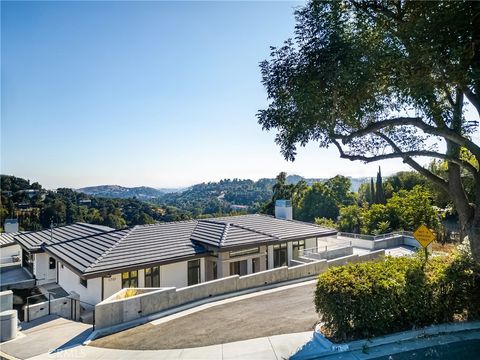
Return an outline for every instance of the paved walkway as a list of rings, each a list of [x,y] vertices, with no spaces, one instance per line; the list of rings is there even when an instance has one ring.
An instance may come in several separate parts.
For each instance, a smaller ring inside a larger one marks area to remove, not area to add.
[[[81,344],[90,334],[93,326],[68,320],[54,315],[50,315],[33,321],[25,325],[21,333],[13,340],[6,342],[0,344],[0,352],[19,359],[25,359],[49,352],[55,349],[62,349]]]
[[[122,350],[108,349],[89,346],[80,346],[49,354],[45,354],[32,358],[36,360],[45,359],[69,359],[134,360],[162,359],[189,360],[197,360],[206,359],[219,360],[242,359],[254,360],[258,359],[267,360],[281,360],[286,359],[297,351],[297,349],[310,340],[313,332],[312,331],[300,333],[279,335],[217,345],[195,348],[160,350]]]
[[[190,348],[221,344],[261,337],[267,337],[284,334],[312,331],[318,320],[313,301],[316,280],[305,282],[257,292],[206,304],[165,317],[159,319],[146,324],[94,340],[90,345],[107,348],[131,350],[153,350]]]

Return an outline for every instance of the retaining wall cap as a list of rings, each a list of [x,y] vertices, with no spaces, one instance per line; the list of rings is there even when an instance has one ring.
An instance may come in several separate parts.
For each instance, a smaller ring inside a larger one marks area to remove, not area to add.
[[[6,310],[0,313],[0,321],[6,321],[10,319],[16,318],[17,316],[17,310]]]

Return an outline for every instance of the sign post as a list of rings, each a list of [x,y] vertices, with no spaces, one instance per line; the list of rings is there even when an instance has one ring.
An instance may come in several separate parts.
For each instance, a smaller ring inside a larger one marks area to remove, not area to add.
[[[427,248],[429,244],[433,242],[435,239],[435,234],[429,229],[424,225],[422,224],[417,228],[413,234],[414,238],[418,241],[425,251],[425,260],[429,259],[428,258],[428,252]]]

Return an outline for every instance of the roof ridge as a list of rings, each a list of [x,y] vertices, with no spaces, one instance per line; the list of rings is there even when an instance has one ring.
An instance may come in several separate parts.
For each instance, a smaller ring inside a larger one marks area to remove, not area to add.
[[[70,239],[60,241],[45,245],[46,247],[64,244],[67,243],[74,241],[77,241],[83,239],[87,239],[91,237],[107,234],[109,234],[120,231],[124,230],[126,229],[114,229],[112,230],[99,233],[86,235],[72,238]],[[54,227],[53,230],[55,229]]]
[[[280,238],[272,234],[265,233],[265,232],[250,228],[243,225],[236,224],[232,223],[230,223],[230,225],[246,230],[256,233],[273,238],[277,240],[280,240]]]
[[[93,269],[93,267],[97,264],[109,254],[115,248],[129,235],[130,235],[133,230],[139,226],[137,225],[134,226],[129,228],[117,230],[115,230],[115,232],[128,230],[126,234],[116,241],[116,243],[103,252],[100,256],[97,257],[95,261],[91,263],[88,267],[86,267],[84,272],[86,273],[90,269],[94,270]],[[113,232],[109,232],[107,233],[111,233]]]
[[[222,235],[220,239],[220,241],[219,246],[223,246],[226,239],[228,235],[228,232],[230,227],[230,223],[223,223],[224,227]]]

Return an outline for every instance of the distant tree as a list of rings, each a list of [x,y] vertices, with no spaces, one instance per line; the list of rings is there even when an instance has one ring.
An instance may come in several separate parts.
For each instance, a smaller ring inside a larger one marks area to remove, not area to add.
[[[370,185],[371,201],[368,203],[373,204],[376,202],[376,194],[375,187],[374,183],[373,178],[371,178]]]
[[[337,229],[337,223],[331,219],[326,218],[322,217],[316,217],[314,223],[315,221],[315,224],[320,226],[333,229]]]
[[[338,227],[339,231],[346,232],[357,233],[361,233],[363,224],[364,222],[363,217],[364,209],[356,205],[351,205],[344,207],[340,208],[339,214]]]
[[[336,220],[339,207],[335,199],[335,195],[331,189],[325,185],[317,182],[312,185],[306,192],[300,204],[298,212],[298,217],[300,220],[312,222],[317,218],[328,218],[326,219]]]
[[[265,130],[278,129],[276,141],[285,157],[292,161],[295,157],[297,144],[304,145],[311,140],[318,142],[321,147],[335,146],[342,158],[367,162],[398,158],[426,177],[428,181],[445,190],[450,197],[458,213],[461,226],[468,236],[475,260],[480,261],[480,198],[470,198],[462,180],[462,171],[470,172],[473,180],[474,194],[480,193],[480,175],[478,165],[480,158],[480,145],[471,136],[477,128],[480,111],[480,1],[448,1],[346,0],[342,1],[311,1],[296,11],[295,41],[289,39],[282,48],[272,48],[270,60],[261,63],[262,76],[271,104],[258,114],[259,121]],[[428,157],[447,161],[448,167],[445,176],[439,176],[417,162],[418,157]],[[477,111],[469,120],[466,115],[465,104],[467,99]],[[446,144],[445,151],[430,146],[429,138],[436,142],[440,139]],[[464,147],[476,161],[465,159],[460,152]]]
[[[375,203],[381,204],[385,204],[386,201],[385,196],[383,185],[383,181],[382,179],[380,166],[377,175],[375,189]]]

